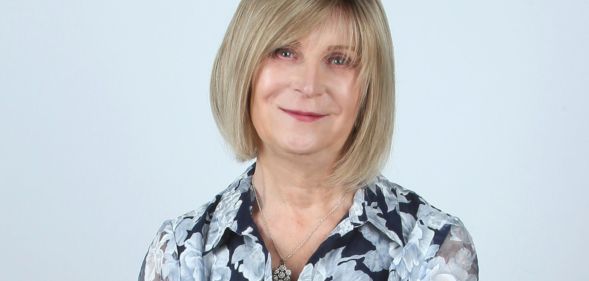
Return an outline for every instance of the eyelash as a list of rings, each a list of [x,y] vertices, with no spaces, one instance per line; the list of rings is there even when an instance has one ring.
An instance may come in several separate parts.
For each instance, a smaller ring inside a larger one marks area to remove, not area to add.
[[[343,54],[334,54],[334,55],[329,57],[328,60],[334,64],[335,65],[347,66],[351,65],[351,61],[352,61],[349,57]],[[334,60],[341,60],[344,62],[342,63],[333,63]]]
[[[348,66],[353,66],[352,63],[352,59],[345,55],[340,53],[334,53],[336,54],[332,54],[326,58],[327,62],[334,65],[343,67]],[[273,57],[280,58],[285,58],[289,59],[294,57],[292,56],[296,56],[296,52],[291,49],[287,48],[277,48],[272,54]],[[333,64],[334,60],[343,60],[343,62],[341,63],[334,63]],[[284,54],[288,52],[288,55]]]
[[[284,48],[279,48],[275,50],[273,54],[278,57],[286,57],[282,55],[283,53],[288,52],[292,55],[290,56],[294,55],[294,51],[290,50],[292,49]]]

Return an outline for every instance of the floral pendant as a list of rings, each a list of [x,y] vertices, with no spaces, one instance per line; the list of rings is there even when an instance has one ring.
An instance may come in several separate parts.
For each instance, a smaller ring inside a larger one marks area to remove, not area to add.
[[[281,259],[280,265],[273,271],[272,280],[275,281],[290,281],[291,279],[291,270],[287,268],[283,260]]]

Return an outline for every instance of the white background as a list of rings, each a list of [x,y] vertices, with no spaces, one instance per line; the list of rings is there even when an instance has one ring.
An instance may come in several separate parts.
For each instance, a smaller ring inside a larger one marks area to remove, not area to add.
[[[236,163],[218,133],[209,109],[208,86],[212,61],[238,1],[178,1],[127,0],[78,1],[0,0],[0,264],[3,280],[135,280],[146,248],[164,219],[174,217],[205,203],[243,172],[247,163]],[[474,238],[479,255],[481,280],[585,280],[589,215],[588,193],[589,147],[587,80],[589,57],[589,1],[504,1],[384,1],[395,42],[398,106],[393,154],[383,174],[405,187],[416,191],[437,207],[462,218]]]

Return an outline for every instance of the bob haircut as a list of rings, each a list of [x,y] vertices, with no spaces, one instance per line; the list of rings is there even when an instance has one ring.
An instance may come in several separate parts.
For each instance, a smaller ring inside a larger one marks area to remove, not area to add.
[[[362,90],[359,109],[354,126],[339,154],[325,185],[341,185],[352,189],[368,183],[377,176],[388,159],[391,147],[394,122],[394,73],[393,46],[386,16],[379,0],[242,0],[233,16],[214,62],[211,79],[210,96],[213,115],[221,134],[232,149],[238,161],[245,161],[256,158],[260,141],[250,117],[250,102],[252,94],[252,86],[261,62],[276,49],[302,38],[331,17],[335,15],[349,35],[359,68],[359,80]]]

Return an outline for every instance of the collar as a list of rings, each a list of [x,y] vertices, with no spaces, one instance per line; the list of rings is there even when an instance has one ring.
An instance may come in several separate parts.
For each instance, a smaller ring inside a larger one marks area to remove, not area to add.
[[[368,223],[389,239],[403,246],[405,242],[403,237],[401,216],[400,215],[397,185],[391,183],[380,173],[374,180],[355,191],[353,202],[346,217],[336,226],[331,235],[343,235]],[[215,204],[206,236],[205,253],[216,247],[225,239],[227,231],[235,235],[246,236],[258,240],[259,234],[256,229],[252,216],[253,204],[255,204],[255,196],[251,188],[252,177],[255,171],[256,162],[254,162],[226,189],[217,196],[213,204]]]

